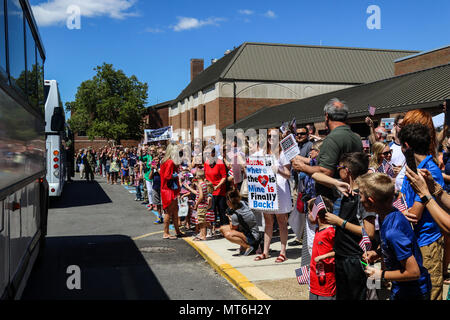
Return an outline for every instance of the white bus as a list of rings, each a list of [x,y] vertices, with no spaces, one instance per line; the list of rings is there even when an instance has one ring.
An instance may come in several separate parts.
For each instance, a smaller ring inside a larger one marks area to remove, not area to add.
[[[21,296],[34,263],[44,243],[47,230],[48,196],[48,184],[46,180],[45,124],[44,111],[44,69],[45,53],[28,0],[0,1],[0,299],[17,299]]]
[[[45,80],[45,96],[46,100],[45,107],[45,118],[46,124],[45,128],[47,157],[47,176],[46,176],[49,186],[49,197],[60,197],[63,191],[65,180],[65,174],[66,156],[64,142],[66,139],[66,129],[64,109],[60,97],[57,80]]]

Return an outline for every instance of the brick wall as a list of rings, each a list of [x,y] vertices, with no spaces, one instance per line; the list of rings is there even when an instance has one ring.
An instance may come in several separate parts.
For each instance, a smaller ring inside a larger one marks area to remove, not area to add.
[[[417,56],[406,60],[399,61],[394,64],[395,70],[395,75],[399,75],[413,72],[428,69],[437,66],[450,63],[450,45],[448,47],[438,50]]]
[[[206,121],[202,126],[209,126],[215,124],[218,130],[220,130],[234,123],[234,103],[233,98],[225,98],[221,97],[205,104],[206,108]],[[264,107],[274,106],[294,101],[294,99],[262,99],[236,98],[237,121],[252,114]],[[194,109],[190,109],[176,116],[170,118],[170,123],[174,126],[174,130],[180,128],[178,124],[181,117],[181,128],[194,130]],[[203,104],[197,107],[197,121],[203,122],[204,114]]]

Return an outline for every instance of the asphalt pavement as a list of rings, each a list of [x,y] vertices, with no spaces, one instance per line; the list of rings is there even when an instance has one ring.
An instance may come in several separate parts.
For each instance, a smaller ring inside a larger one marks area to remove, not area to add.
[[[22,297],[25,300],[197,300],[240,300],[245,298],[238,290],[212,268],[198,252],[183,239],[171,240],[162,240],[162,225],[153,224],[155,217],[140,202],[134,201],[135,194],[121,185],[108,185],[104,179],[97,176],[94,182],[76,180],[72,183],[66,184],[62,197],[51,202],[48,221],[48,232],[45,249],[41,258],[33,269]],[[79,268],[80,288],[69,289],[76,275],[71,266]]]

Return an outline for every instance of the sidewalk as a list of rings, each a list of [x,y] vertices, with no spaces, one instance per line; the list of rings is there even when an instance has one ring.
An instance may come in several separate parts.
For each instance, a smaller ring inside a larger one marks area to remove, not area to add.
[[[239,246],[231,243],[224,238],[205,241],[192,241],[191,237],[184,239],[193,247],[215,268],[217,272],[229,280],[243,295],[252,300],[307,300],[309,296],[307,284],[300,286],[297,281],[295,275],[295,269],[300,268],[301,258],[301,250],[302,246],[288,246],[287,251],[287,256],[288,260],[279,264],[274,262],[281,249],[280,238],[277,236],[272,239],[270,258],[266,260],[254,261],[256,255],[246,256],[237,256],[239,250]],[[293,234],[289,234],[288,244],[296,238]]]

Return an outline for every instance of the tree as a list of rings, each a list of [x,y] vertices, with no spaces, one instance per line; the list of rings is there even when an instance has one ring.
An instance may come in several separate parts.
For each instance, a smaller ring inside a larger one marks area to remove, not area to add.
[[[147,93],[148,89],[148,84],[139,82],[136,76],[127,77],[122,70],[115,70],[112,64],[105,64],[98,66],[94,69],[97,73],[92,79],[82,82],[78,89],[75,97],[75,101],[66,103],[66,109],[72,113],[71,117],[68,121],[71,128],[74,132],[86,132],[87,136],[92,140],[96,137],[102,137],[119,143],[123,139],[141,139],[143,135],[143,122],[142,117],[145,110],[145,105],[148,97]]]

